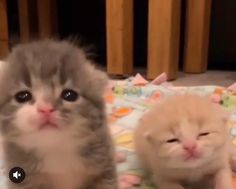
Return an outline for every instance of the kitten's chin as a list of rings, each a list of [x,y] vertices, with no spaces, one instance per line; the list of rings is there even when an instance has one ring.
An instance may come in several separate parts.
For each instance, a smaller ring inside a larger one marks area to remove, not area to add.
[[[39,125],[38,129],[39,131],[46,130],[59,130],[59,126],[55,123],[50,123],[52,122],[48,123],[44,123]]]
[[[173,159],[172,159],[168,161],[165,162],[166,166],[172,169],[172,168],[177,169],[191,169],[200,167],[205,165],[209,163],[212,160],[209,158],[207,158],[202,156],[199,157],[190,157],[187,159],[183,158],[183,157],[176,159],[177,158]]]
[[[187,161],[177,162],[177,161],[170,163],[169,163],[168,167],[174,169],[172,168],[177,169],[192,169],[203,166],[205,164],[204,161],[203,161],[200,159],[194,159],[196,160]]]

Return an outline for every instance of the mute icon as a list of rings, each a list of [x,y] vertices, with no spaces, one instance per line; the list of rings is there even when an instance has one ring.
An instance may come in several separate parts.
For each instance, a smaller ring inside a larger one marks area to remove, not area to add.
[[[16,167],[12,168],[9,172],[9,178],[12,182],[17,184],[22,182],[25,178],[25,172],[22,168],[18,167]]]

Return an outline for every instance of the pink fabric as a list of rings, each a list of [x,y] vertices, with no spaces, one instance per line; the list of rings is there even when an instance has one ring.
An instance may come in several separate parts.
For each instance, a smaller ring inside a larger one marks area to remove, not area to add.
[[[167,74],[165,73],[163,73],[159,75],[150,83],[152,84],[159,85],[167,81]]]
[[[137,73],[139,74],[135,74],[137,75],[132,79],[131,83],[133,84],[131,85],[144,85],[150,83],[145,79],[143,78],[141,74]]]
[[[234,83],[228,87],[228,89],[234,92],[236,92],[236,82]]]

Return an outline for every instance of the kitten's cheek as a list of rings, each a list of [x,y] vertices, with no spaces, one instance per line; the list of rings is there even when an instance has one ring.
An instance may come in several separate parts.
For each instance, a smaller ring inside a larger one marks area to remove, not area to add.
[[[38,118],[36,112],[32,107],[25,105],[26,106],[21,108],[17,111],[16,116],[14,122],[17,128],[23,131],[31,131],[36,129],[36,126],[35,126],[38,122]]]
[[[201,157],[207,157],[211,156],[213,152],[212,147],[210,144],[202,143],[204,144],[199,145],[199,152],[201,155]]]
[[[209,158],[212,157],[213,153],[213,150],[210,148],[206,148],[202,149],[202,155],[201,153],[202,156],[201,157],[205,158]]]
[[[184,152],[184,150],[179,146],[175,146],[177,145],[173,146],[174,147],[170,148],[169,153],[169,157],[170,157],[175,160],[177,159],[182,160]]]

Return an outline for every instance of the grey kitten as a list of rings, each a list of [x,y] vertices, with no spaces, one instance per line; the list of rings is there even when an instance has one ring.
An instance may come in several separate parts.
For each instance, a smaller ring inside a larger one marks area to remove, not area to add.
[[[10,189],[79,189],[83,188],[90,189],[117,189],[115,167],[113,157],[113,147],[111,138],[107,127],[103,97],[103,93],[107,79],[105,74],[97,70],[91,65],[84,52],[80,49],[65,41],[44,40],[20,45],[14,48],[2,68],[2,74],[0,80],[0,87],[1,91],[0,100],[0,128],[3,139],[5,162],[6,160],[6,175],[12,167],[18,166],[23,168],[26,172],[26,178],[22,183],[18,184],[8,183]]]

